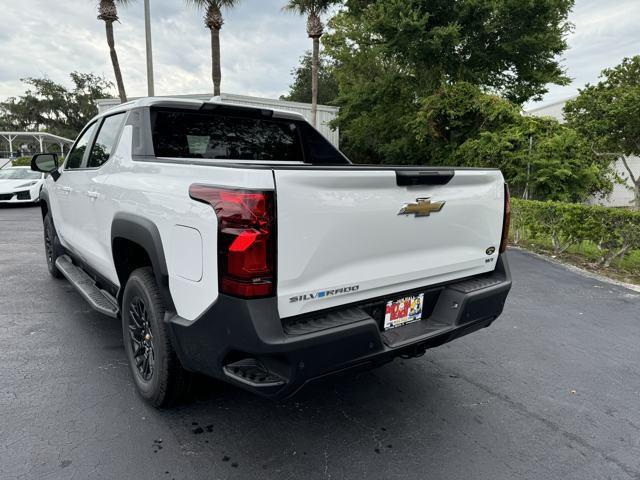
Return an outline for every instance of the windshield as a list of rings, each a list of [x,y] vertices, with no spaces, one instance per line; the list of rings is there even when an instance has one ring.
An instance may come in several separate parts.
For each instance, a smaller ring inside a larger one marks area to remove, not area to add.
[[[9,179],[14,180],[33,180],[41,178],[41,173],[32,171],[28,169],[9,168],[10,169],[0,170],[0,179],[5,180]]]

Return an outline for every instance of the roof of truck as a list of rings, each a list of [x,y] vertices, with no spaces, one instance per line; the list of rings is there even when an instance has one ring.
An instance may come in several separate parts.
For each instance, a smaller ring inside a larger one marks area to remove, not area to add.
[[[127,102],[119,105],[97,115],[93,118],[99,118],[116,113],[142,107],[150,107],[154,106],[158,107],[181,108],[185,108],[196,110],[202,108],[205,104],[217,105],[221,105],[233,108],[248,110],[264,110],[273,112],[273,117],[295,120],[305,120],[304,116],[295,112],[266,108],[260,108],[253,106],[246,106],[224,102],[217,97],[212,98],[208,101],[194,99],[175,97],[145,97],[139,99]]]

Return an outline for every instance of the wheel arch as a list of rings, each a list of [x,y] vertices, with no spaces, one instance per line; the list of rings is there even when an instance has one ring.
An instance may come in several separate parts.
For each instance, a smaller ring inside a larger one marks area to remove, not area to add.
[[[155,278],[167,310],[176,311],[169,288],[169,276],[161,237],[158,228],[153,222],[146,218],[132,214],[120,213],[115,216],[111,228],[111,243],[113,260],[121,287],[117,299],[121,301],[125,286],[129,276],[135,268],[147,265],[151,266]],[[146,253],[146,258],[142,258],[142,252]]]
[[[39,205],[41,210],[42,218],[43,220],[50,211],[48,194],[46,189],[42,188],[40,192],[40,196]]]

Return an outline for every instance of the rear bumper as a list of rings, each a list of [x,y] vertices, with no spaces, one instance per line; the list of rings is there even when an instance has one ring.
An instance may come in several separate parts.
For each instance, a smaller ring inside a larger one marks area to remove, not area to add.
[[[434,298],[435,306],[428,317],[420,321],[385,332],[381,331],[375,308],[376,302],[348,306],[333,312],[315,312],[314,317],[280,320],[276,298],[252,300],[248,301],[221,295],[215,304],[194,323],[173,315],[167,316],[173,343],[185,368],[227,381],[264,396],[278,399],[290,396],[310,381],[347,370],[371,368],[388,362],[401,355],[415,355],[490,325],[502,312],[507,295],[511,287],[511,278],[505,254],[499,257],[496,270],[490,274],[444,285],[426,287],[422,289]]]

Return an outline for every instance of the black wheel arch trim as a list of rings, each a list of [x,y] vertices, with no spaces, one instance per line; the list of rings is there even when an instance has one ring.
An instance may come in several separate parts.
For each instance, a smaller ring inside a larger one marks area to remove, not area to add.
[[[50,203],[49,199],[48,190],[44,188],[41,188],[39,195],[40,208],[41,210],[43,221],[46,214],[45,211],[46,208],[46,212],[51,213]],[[53,217],[52,220],[53,222]]]
[[[128,240],[141,246],[147,253],[151,262],[154,275],[167,310],[175,310],[169,287],[169,279],[167,266],[161,237],[158,228],[153,222],[146,218],[137,215],[126,213],[117,213],[113,220],[111,230],[111,239],[112,253],[114,264],[117,264],[113,250],[114,241],[118,238]],[[127,278],[121,278],[121,273],[118,272],[120,284],[119,298],[123,294]]]

